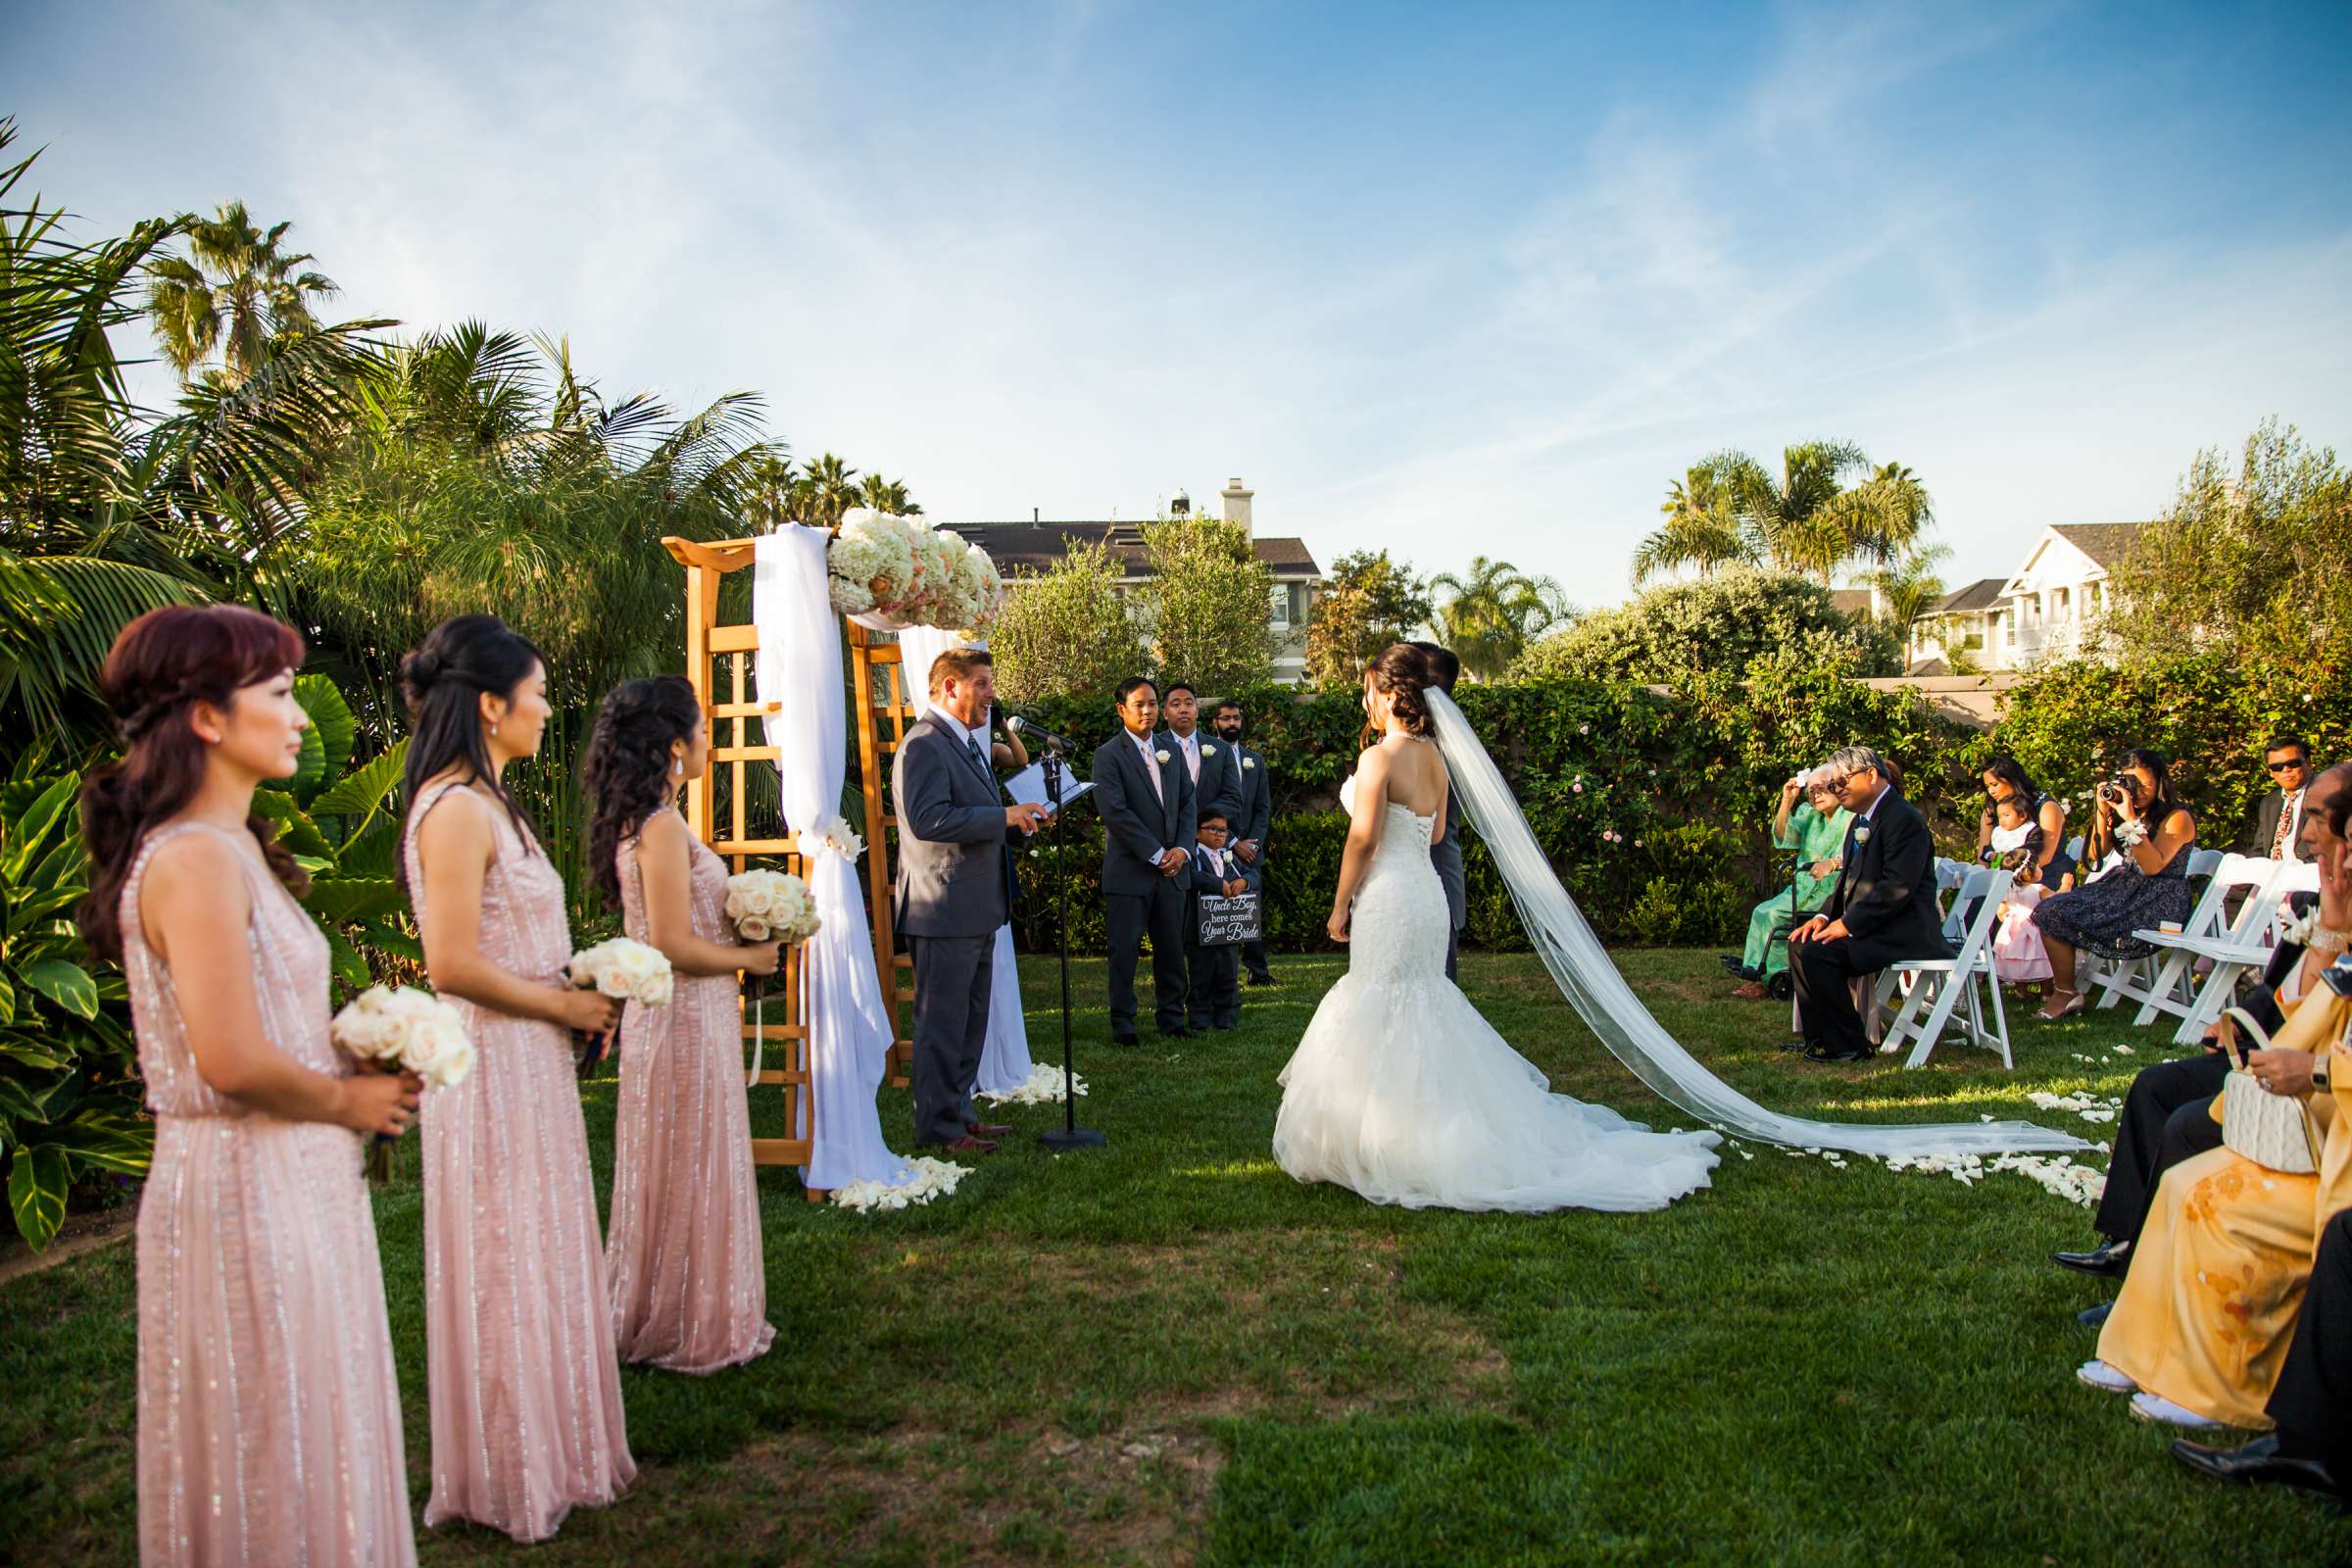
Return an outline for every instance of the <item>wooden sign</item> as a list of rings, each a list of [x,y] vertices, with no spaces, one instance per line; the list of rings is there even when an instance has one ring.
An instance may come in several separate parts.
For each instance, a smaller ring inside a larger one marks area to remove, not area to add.
[[[1198,944],[1204,947],[1237,945],[1260,940],[1262,935],[1262,895],[1256,891],[1230,898],[1207,894],[1200,894]]]

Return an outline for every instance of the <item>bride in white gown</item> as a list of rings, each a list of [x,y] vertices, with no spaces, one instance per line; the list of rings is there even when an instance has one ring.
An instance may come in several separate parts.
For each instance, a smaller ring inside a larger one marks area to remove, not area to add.
[[[1418,655],[1396,647],[1367,672],[1365,709],[1383,738],[1358,760],[1350,827],[1331,916],[1332,936],[1350,945],[1350,969],[1326,996],[1280,1079],[1285,1091],[1272,1145],[1278,1161],[1295,1179],[1337,1183],[1375,1202],[1470,1210],[1541,1211],[1569,1206],[1650,1211],[1708,1184],[1721,1136],[1713,1132],[1657,1134],[1610,1109],[1550,1093],[1545,1077],[1502,1039],[1444,973],[1449,911],[1428,851],[1445,818],[1448,775],[1434,742]]]

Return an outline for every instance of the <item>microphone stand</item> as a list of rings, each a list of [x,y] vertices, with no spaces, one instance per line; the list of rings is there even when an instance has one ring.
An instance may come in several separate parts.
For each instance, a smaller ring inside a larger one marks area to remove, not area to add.
[[[1055,833],[1053,858],[1059,956],[1062,1063],[1064,1070],[1064,1128],[1040,1133],[1040,1142],[1056,1154],[1106,1144],[1102,1131],[1078,1126],[1075,1120],[1075,1081],[1072,1037],[1072,1016],[1066,875],[1063,860],[1066,834]],[[1060,744],[1049,738],[1043,760],[1048,797],[1058,828],[1062,804],[1063,760]]]

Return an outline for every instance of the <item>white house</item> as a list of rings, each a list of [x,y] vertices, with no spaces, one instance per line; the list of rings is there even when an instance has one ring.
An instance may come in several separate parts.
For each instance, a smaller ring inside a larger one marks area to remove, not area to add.
[[[1114,520],[1045,521],[1034,517],[1027,521],[939,521],[936,525],[952,528],[964,538],[985,548],[1007,580],[1017,584],[1018,574],[1043,574],[1078,544],[1104,544],[1125,569],[1118,586],[1122,595],[1152,576],[1139,524]],[[1323,581],[1319,566],[1300,537],[1257,536],[1253,524],[1253,492],[1234,476],[1219,496],[1222,520],[1237,523],[1250,535],[1255,553],[1273,573],[1271,617],[1276,681],[1298,685],[1305,679],[1306,629]],[[1191,503],[1180,496],[1169,506],[1172,513],[1188,512]]]
[[[1982,672],[2017,670],[2075,658],[2103,656],[2109,649],[2100,624],[2111,608],[2110,576],[2145,524],[2130,522],[2050,525],[2044,528],[2022,564],[2007,579],[1982,579],[1951,592],[1938,606],[1916,618],[1910,630],[1909,673],[1922,676],[1953,673],[1962,662]]]

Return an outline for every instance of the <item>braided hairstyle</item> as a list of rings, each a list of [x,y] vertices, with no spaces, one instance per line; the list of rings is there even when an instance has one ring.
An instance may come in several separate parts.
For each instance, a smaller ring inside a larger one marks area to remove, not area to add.
[[[545,663],[537,648],[492,613],[470,613],[444,620],[401,663],[401,678],[413,727],[404,771],[404,792],[412,813],[424,784],[456,767],[468,783],[486,785],[504,805],[528,854],[538,843],[528,816],[506,787],[490,758],[478,701],[485,692],[509,698]],[[405,853],[396,871],[401,892],[411,895]]]
[[[89,773],[80,789],[82,834],[91,868],[91,887],[74,911],[77,927],[92,953],[112,962],[122,958],[122,892],[141,846],[151,831],[186,808],[204,781],[209,749],[185,720],[198,701],[228,710],[241,691],[299,667],[307,653],[295,630],[253,610],[231,605],[160,607],[133,619],[115,639],[100,675],[100,693],[117,718],[125,749],[122,758]],[[256,813],[247,820],[272,871],[298,898],[308,892],[309,879],[275,837],[275,824]]]
[[[589,839],[589,865],[592,881],[610,908],[620,908],[621,895],[616,856],[619,845],[639,833],[648,817],[667,804],[673,745],[690,743],[703,711],[690,683],[681,675],[667,675],[624,681],[609,692],[597,715],[583,765],[583,783],[593,803]]]
[[[1423,692],[1433,673],[1427,657],[1408,644],[1396,644],[1383,651],[1366,668],[1367,686],[1390,699],[1394,717],[1408,733],[1426,738],[1434,730],[1434,717]],[[1368,720],[1361,737],[1364,748],[1379,744],[1382,732]]]

